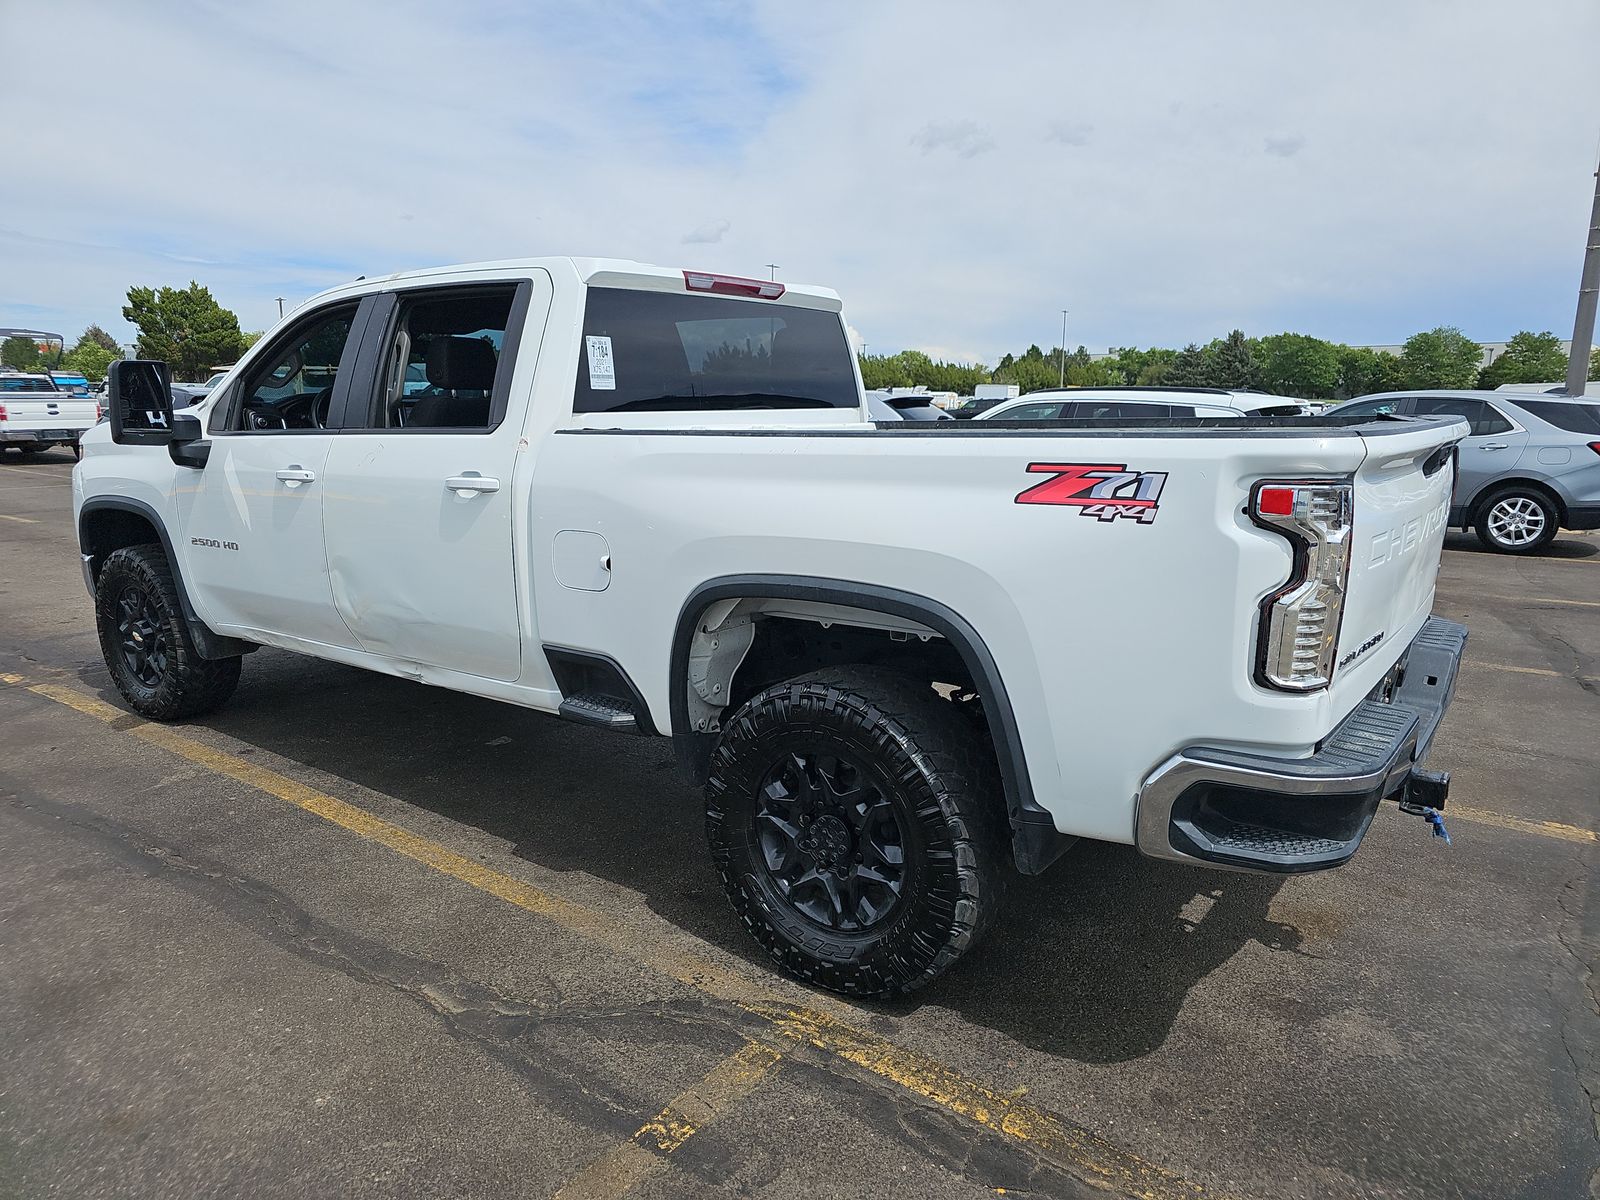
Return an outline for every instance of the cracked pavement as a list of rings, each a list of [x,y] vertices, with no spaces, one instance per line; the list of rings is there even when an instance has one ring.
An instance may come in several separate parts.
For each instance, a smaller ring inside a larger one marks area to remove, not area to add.
[[[729,911],[705,856],[698,797],[677,780],[666,741],[618,738],[468,697],[261,650],[228,708],[182,731],[217,750],[335,796],[459,855],[605,915],[640,947],[626,957],[259,791],[18,687],[0,688],[0,1023],[0,1196],[552,1195],[763,1031],[750,1014],[650,967],[652,947],[683,948],[758,982],[774,978]],[[1453,772],[1452,804],[1524,821],[1524,828],[1454,818],[1450,849],[1388,807],[1353,864],[1333,874],[1279,880],[1166,866],[1119,847],[1080,846],[1047,875],[1018,886],[1000,927],[947,978],[905,1002],[847,1006],[855,1024],[1006,1094],[1017,1092],[1096,1136],[1219,1195],[1266,1197],[1599,1196],[1596,842],[1560,832],[1595,829],[1600,809],[1600,538],[1563,536],[1546,559],[1504,559],[1450,535],[1436,610],[1472,628],[1467,664],[1431,761]],[[1077,1172],[820,1049],[799,1044],[629,1196],[1103,1195]],[[1,463],[0,572],[0,669],[119,703],[100,663],[70,529],[66,455]]]

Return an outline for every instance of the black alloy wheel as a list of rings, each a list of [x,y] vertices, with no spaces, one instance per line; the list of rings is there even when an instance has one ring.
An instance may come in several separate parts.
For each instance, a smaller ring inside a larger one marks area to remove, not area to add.
[[[117,599],[117,634],[123,662],[132,676],[145,688],[156,689],[171,667],[171,655],[163,616],[144,588],[138,585],[129,585]]]
[[[888,918],[900,903],[906,880],[906,838],[894,806],[857,763],[846,757],[809,748],[786,753],[768,772],[757,795],[756,829],[764,864],[776,889],[796,910],[825,929],[840,932],[864,932]]]

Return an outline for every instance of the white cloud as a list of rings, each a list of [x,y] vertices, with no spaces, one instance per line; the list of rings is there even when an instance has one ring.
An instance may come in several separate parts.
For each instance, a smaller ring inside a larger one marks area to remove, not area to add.
[[[714,244],[720,242],[731,227],[731,220],[721,219],[698,226],[682,238],[683,244]]]
[[[253,329],[271,325],[277,306],[348,278],[427,264],[537,254],[607,254],[679,265],[689,244],[700,268],[761,277],[775,260],[781,277],[833,285],[872,350],[954,347],[986,358],[1059,339],[1059,309],[1071,308],[1073,345],[1203,341],[1237,326],[1258,334],[1292,328],[1353,341],[1397,341],[1419,328],[1451,322],[1484,339],[1569,324],[1591,189],[1600,83],[1587,50],[1600,41],[1600,9],[1585,0],[1539,0],[1515,23],[1492,0],[1461,0],[1441,22],[1435,7],[1354,0],[1341,6],[1264,6],[1252,0],[1164,8],[1158,22],[1142,6],[1033,3],[986,9],[944,0],[678,10],[669,6],[460,4],[445,18],[435,2],[196,7],[178,15],[105,1],[57,0],[54,20],[96,32],[76,43],[70,88],[49,56],[17,55],[0,82],[0,162],[38,163],[40,135],[72,152],[47,172],[19,172],[0,194],[0,315],[74,334],[92,320],[127,336],[118,314],[128,285],[205,283]],[[934,70],[972,44],[1004,69]],[[27,40],[26,9],[0,5],[0,38]]]
[[[941,150],[949,150],[965,160],[995,149],[996,141],[986,129],[969,119],[947,122],[929,122],[911,138],[912,144],[917,146],[926,154]]]
[[[1051,122],[1046,135],[1047,140],[1071,147],[1075,147],[1087,145],[1093,130],[1091,126],[1086,123],[1075,121],[1057,120]]]

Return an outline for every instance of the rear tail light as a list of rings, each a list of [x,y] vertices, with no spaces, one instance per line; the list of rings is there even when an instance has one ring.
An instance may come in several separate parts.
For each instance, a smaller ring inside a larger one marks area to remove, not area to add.
[[[96,422],[97,424],[105,418],[105,409],[103,405],[96,403]]]
[[[683,271],[687,289],[726,295],[732,295],[768,299],[776,299],[782,296],[786,289],[784,284],[774,281],[763,281],[747,278],[701,272]]]
[[[1346,480],[1259,481],[1251,491],[1249,514],[1256,524],[1280,534],[1290,541],[1295,557],[1289,580],[1262,601],[1257,654],[1257,682],[1282,690],[1305,692],[1327,687],[1333,673],[1348,581],[1354,485]]]
[[[4,404],[0,404],[0,420],[4,420],[8,419],[8,413]]]
[[[1600,455],[1600,441],[1588,443],[1590,449]]]

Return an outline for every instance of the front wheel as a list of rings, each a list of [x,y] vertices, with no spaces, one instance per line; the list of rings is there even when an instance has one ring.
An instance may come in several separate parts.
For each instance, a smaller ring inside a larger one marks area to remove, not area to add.
[[[978,940],[995,916],[1007,878],[1004,807],[990,751],[973,729],[927,686],[878,668],[848,667],[772,685],[732,714],[713,754],[707,788],[707,832],[713,858],[734,908],[748,930],[785,970],[804,981],[856,996],[908,992],[937,977]]]
[[[1554,504],[1542,493],[1526,488],[1513,488],[1496,493],[1483,504],[1476,523],[1476,530],[1481,541],[1488,548],[1497,552],[1513,554],[1530,554],[1541,550],[1555,538],[1559,525],[1559,514]]]
[[[117,549],[107,559],[96,580],[97,627],[103,655],[115,685],[134,710],[153,720],[170,721],[195,716],[216,709],[233,693],[241,673],[240,657],[209,660],[200,657],[185,623],[172,572],[160,545],[146,545]]]

